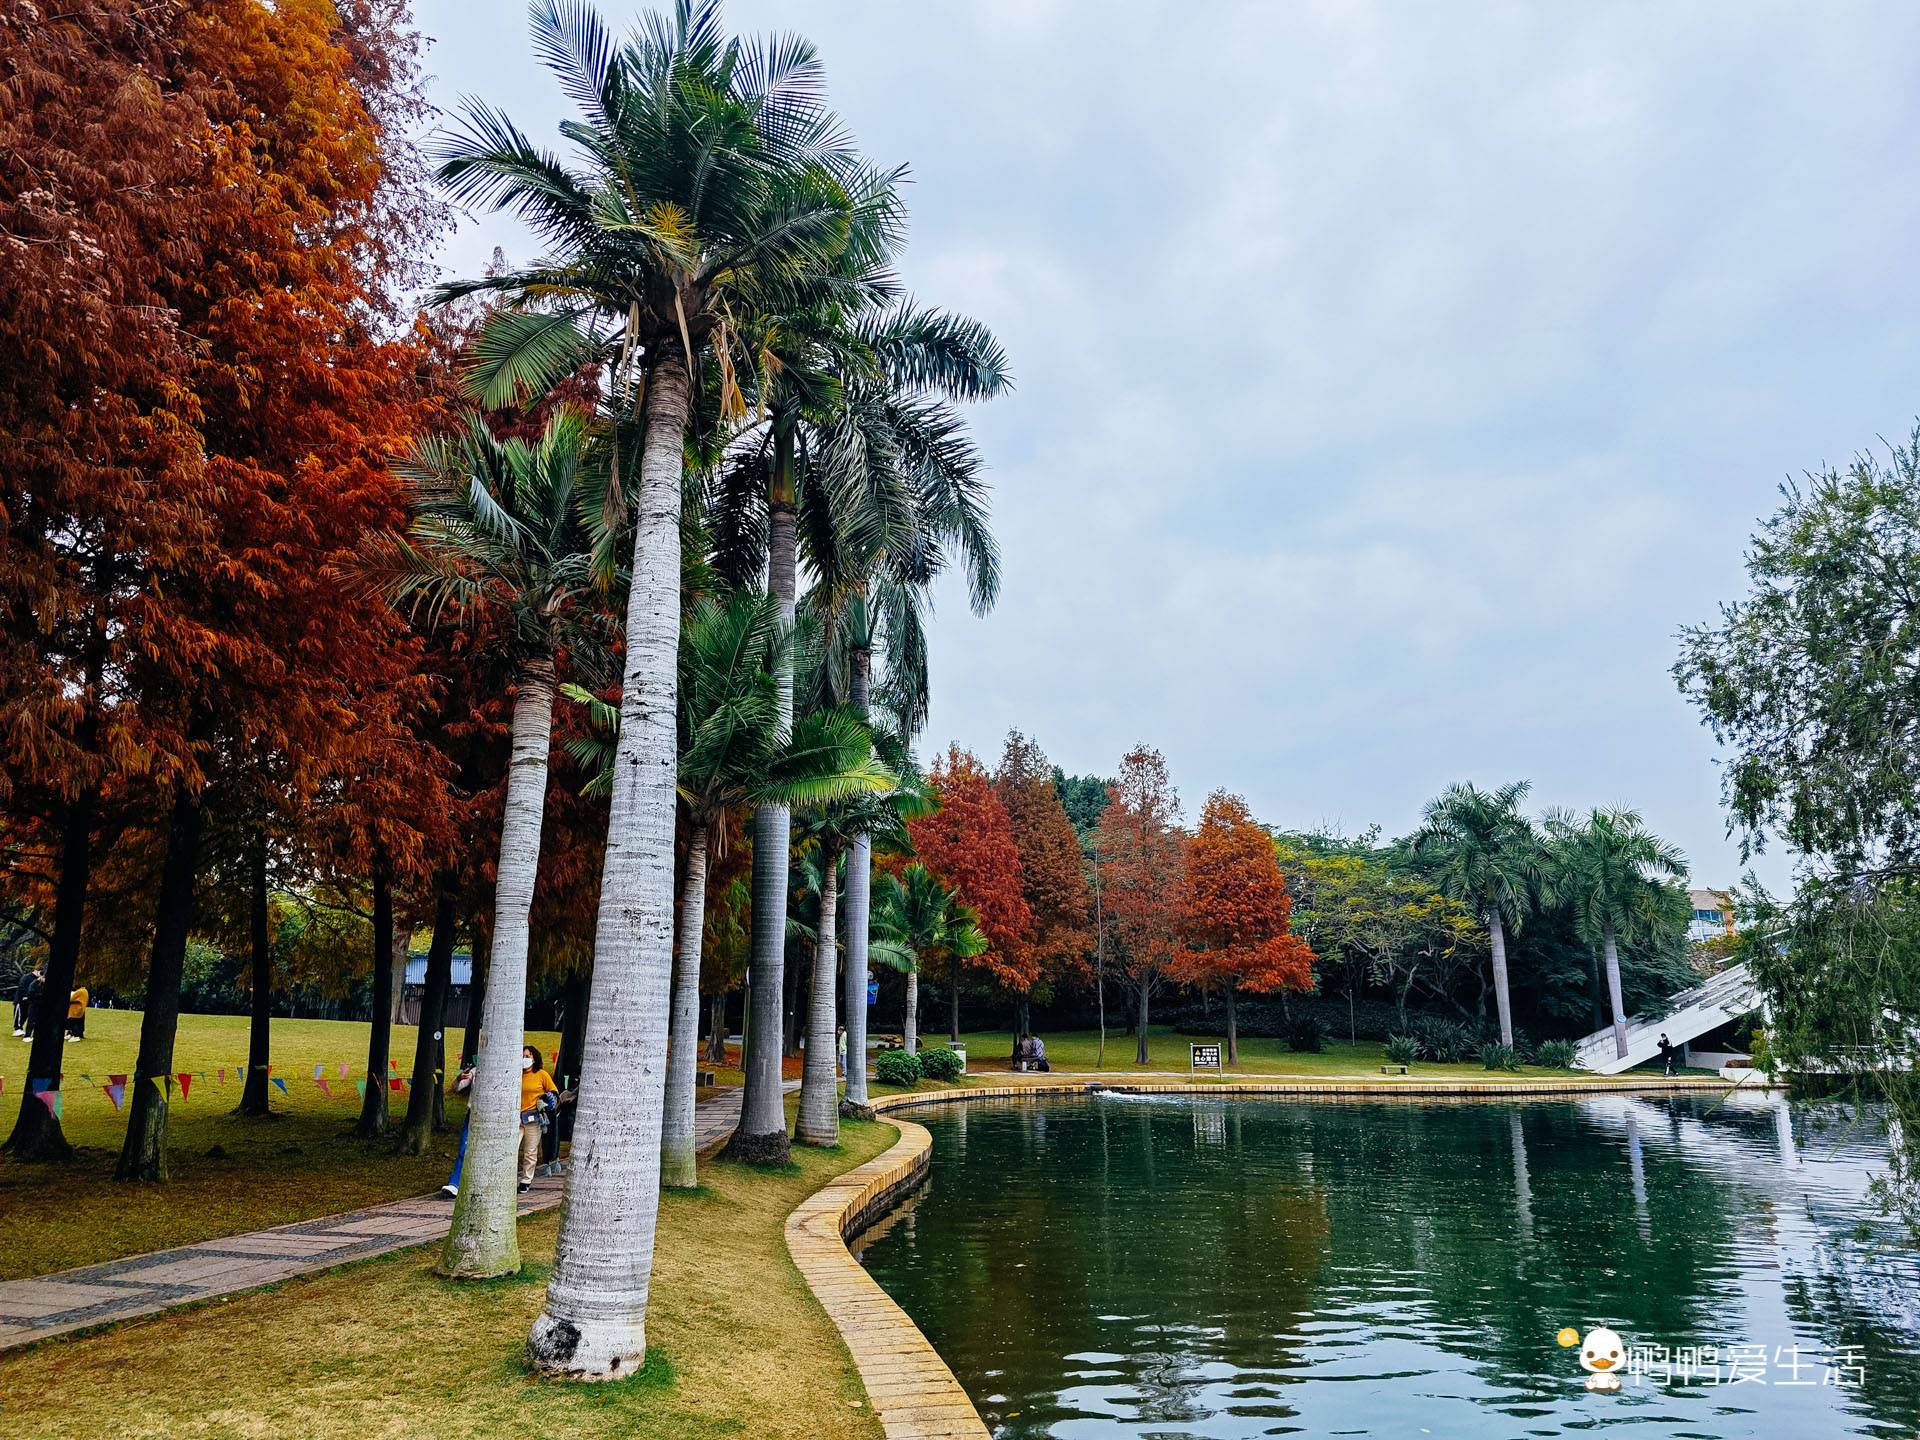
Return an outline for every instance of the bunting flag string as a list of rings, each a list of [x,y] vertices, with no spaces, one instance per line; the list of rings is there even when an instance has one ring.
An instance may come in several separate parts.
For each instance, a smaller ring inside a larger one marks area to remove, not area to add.
[[[194,1076],[189,1072],[180,1072],[176,1077],[181,1090],[181,1097],[183,1101],[189,1098],[191,1082]]]
[[[316,1074],[315,1083],[324,1095],[331,1099],[331,1093],[328,1087],[326,1080]]]
[[[60,1119],[62,1114],[62,1092],[56,1089],[44,1089],[36,1092],[36,1097],[48,1110],[51,1116],[56,1120]]]
[[[112,1103],[116,1111],[121,1109],[125,1088],[124,1079],[101,1087]]]
[[[210,1077],[224,1087],[230,1069],[236,1083],[244,1083],[250,1069],[258,1072],[283,1094],[291,1097],[290,1079],[273,1073],[277,1066],[236,1064],[204,1070],[182,1071],[169,1075],[150,1076],[109,1073],[103,1082],[91,1072],[75,1072],[86,1090],[99,1090],[117,1110],[124,1108],[127,1089],[144,1082],[152,1084],[157,1095],[167,1102],[189,1101],[195,1083],[205,1084]],[[311,1078],[316,1090],[329,1100],[344,1099],[344,1093],[335,1095],[334,1084],[348,1081],[355,1069],[354,1062],[314,1062]],[[28,1094],[41,1100],[56,1117],[63,1113],[62,1076],[51,1079],[28,1078]],[[402,1071],[398,1060],[389,1058],[386,1085],[393,1093],[410,1093],[413,1088],[411,1075]],[[356,1094],[364,1100],[369,1084],[378,1085],[370,1070],[366,1079],[352,1079]],[[447,1071],[435,1069],[434,1085],[444,1087]],[[0,1095],[5,1094],[5,1077],[0,1075]],[[337,1064],[338,1080],[328,1074]],[[562,1079],[560,1088],[565,1089],[569,1081]],[[298,1073],[307,1078],[303,1068]]]
[[[279,1088],[283,1094],[289,1093],[284,1078],[270,1076],[270,1083]]]
[[[152,1076],[147,1077],[157,1093],[163,1101],[170,1100],[170,1093],[171,1077],[161,1076]]]

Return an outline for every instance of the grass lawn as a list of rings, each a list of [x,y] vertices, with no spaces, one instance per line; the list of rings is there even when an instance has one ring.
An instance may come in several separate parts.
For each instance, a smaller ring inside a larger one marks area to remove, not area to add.
[[[87,1040],[66,1050],[62,1125],[78,1153],[68,1166],[23,1165],[0,1156],[0,1279],[13,1279],[338,1212],[432,1190],[448,1177],[465,1102],[450,1100],[451,1131],[440,1134],[424,1157],[396,1157],[386,1142],[360,1142],[345,1137],[361,1106],[353,1081],[364,1074],[369,1027],[365,1023],[277,1019],[272,1024],[274,1075],[286,1080],[287,1094],[270,1087],[275,1119],[242,1119],[231,1114],[241,1095],[232,1067],[247,1057],[247,1018],[238,1016],[181,1015],[175,1054],[175,1071],[206,1072],[183,1100],[176,1091],[170,1110],[172,1180],[166,1185],[118,1185],[111,1177],[126,1122],[100,1087],[111,1073],[131,1073],[138,1043],[139,1012],[90,1009]],[[8,1037],[0,1047],[5,1125],[10,1129],[24,1085],[28,1046]],[[414,1027],[395,1026],[391,1054],[410,1073],[416,1034]],[[534,1032],[529,1040],[550,1057],[557,1046],[557,1034]],[[404,1091],[389,1096],[396,1125],[408,1099]],[[331,1099],[313,1081],[314,1065],[323,1064]],[[448,1052],[457,1054],[460,1031],[447,1031]]]
[[[11,1440],[79,1436],[347,1440],[524,1436],[776,1440],[865,1440],[880,1434],[844,1345],[785,1253],[783,1222],[794,1205],[834,1175],[883,1151],[898,1133],[885,1123],[851,1123],[834,1151],[794,1149],[795,1163],[781,1172],[706,1164],[702,1189],[663,1198],[649,1317],[649,1363],[637,1378],[597,1387],[536,1380],[520,1362],[521,1345],[540,1307],[558,1225],[557,1211],[521,1223],[520,1239],[528,1270],[516,1280],[462,1286],[432,1274],[435,1246],[412,1250],[77,1339],[53,1342],[0,1358],[0,1430]]]
[[[1530,1081],[1571,1078],[1582,1073],[1531,1066],[1512,1072],[1488,1072],[1477,1059],[1461,1064],[1414,1063],[1406,1077],[1380,1075],[1385,1058],[1383,1043],[1370,1041],[1353,1044],[1329,1039],[1323,1053],[1292,1053],[1282,1038],[1244,1038],[1239,1042],[1240,1064],[1226,1069],[1225,1075],[1313,1080],[1419,1080]],[[1135,1065],[1136,1039],[1115,1028],[1108,1031],[1103,1064],[1099,1059],[1098,1031],[1041,1033],[1054,1072],[1188,1072],[1189,1038],[1163,1026],[1148,1026],[1149,1065]],[[1008,1069],[1014,1039],[1010,1032],[974,1032],[964,1034],[970,1075]],[[1198,1043],[1220,1043],[1224,1058],[1225,1042],[1216,1036],[1190,1037]],[[941,1046],[948,1042],[943,1031],[923,1042]]]

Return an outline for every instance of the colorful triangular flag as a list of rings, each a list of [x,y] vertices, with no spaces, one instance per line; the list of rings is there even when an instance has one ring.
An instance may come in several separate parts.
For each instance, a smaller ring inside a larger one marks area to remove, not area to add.
[[[354,1083],[358,1094],[363,1098],[365,1094],[367,1081],[363,1080],[356,1080]]]
[[[315,1083],[325,1096],[331,1098],[327,1083],[323,1078],[316,1076]]]
[[[285,1080],[279,1077],[270,1077],[272,1084],[280,1089],[283,1094],[288,1093]]]
[[[162,1076],[149,1076],[149,1080],[163,1101],[170,1098],[170,1077]]]
[[[180,1072],[177,1077],[182,1093],[183,1100],[188,1098],[193,1077],[190,1072]]]
[[[320,1080],[323,1072],[324,1066],[321,1064],[316,1064],[313,1073],[313,1077],[316,1082]]]
[[[347,1078],[349,1066],[347,1062],[341,1062],[339,1066],[339,1078],[343,1079]]]
[[[36,1097],[45,1105],[52,1117],[57,1120],[62,1116],[62,1092],[56,1089],[43,1089],[35,1093]]]
[[[391,1078],[389,1081],[389,1089],[396,1092],[402,1089],[402,1081],[398,1078]]]
[[[128,1080],[127,1074],[109,1074],[109,1084],[116,1084],[124,1087]]]
[[[220,1067],[217,1071],[217,1081],[220,1086],[224,1087],[227,1072],[225,1067]]]
[[[123,1080],[101,1087],[113,1104],[117,1112],[121,1108],[125,1089],[125,1084]]]

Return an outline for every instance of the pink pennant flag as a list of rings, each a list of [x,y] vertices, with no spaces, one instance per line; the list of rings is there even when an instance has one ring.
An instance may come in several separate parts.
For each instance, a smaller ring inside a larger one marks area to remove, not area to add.
[[[125,1084],[123,1080],[102,1087],[117,1111],[121,1108],[125,1089]]]
[[[348,1062],[341,1062],[339,1066],[339,1078],[344,1079],[348,1076]]]
[[[330,1100],[331,1094],[325,1079],[316,1074],[315,1083],[325,1096],[326,1095]]]
[[[225,1067],[220,1067],[217,1072],[217,1079],[220,1086],[224,1087],[227,1072]]]
[[[191,1081],[193,1077],[190,1072],[180,1072],[177,1077],[182,1093],[183,1100],[189,1097]]]
[[[42,1089],[34,1096],[44,1104],[53,1118],[57,1120],[62,1116],[62,1092],[54,1089]]]
[[[284,1079],[277,1077],[270,1077],[272,1084],[280,1089],[283,1094],[288,1093],[286,1083]]]
[[[128,1080],[127,1074],[109,1074],[109,1083],[119,1085],[124,1087]]]

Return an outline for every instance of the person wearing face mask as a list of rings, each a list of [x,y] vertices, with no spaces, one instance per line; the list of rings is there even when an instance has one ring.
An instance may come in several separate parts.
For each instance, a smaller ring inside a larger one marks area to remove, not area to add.
[[[545,1069],[538,1049],[532,1046],[523,1048],[520,1114],[521,1120],[518,1187],[521,1192],[529,1190],[539,1160],[542,1129],[541,1112],[543,1105],[550,1110],[557,1105],[558,1089],[552,1077]],[[550,1095],[556,1097],[551,1102],[546,1097]]]

